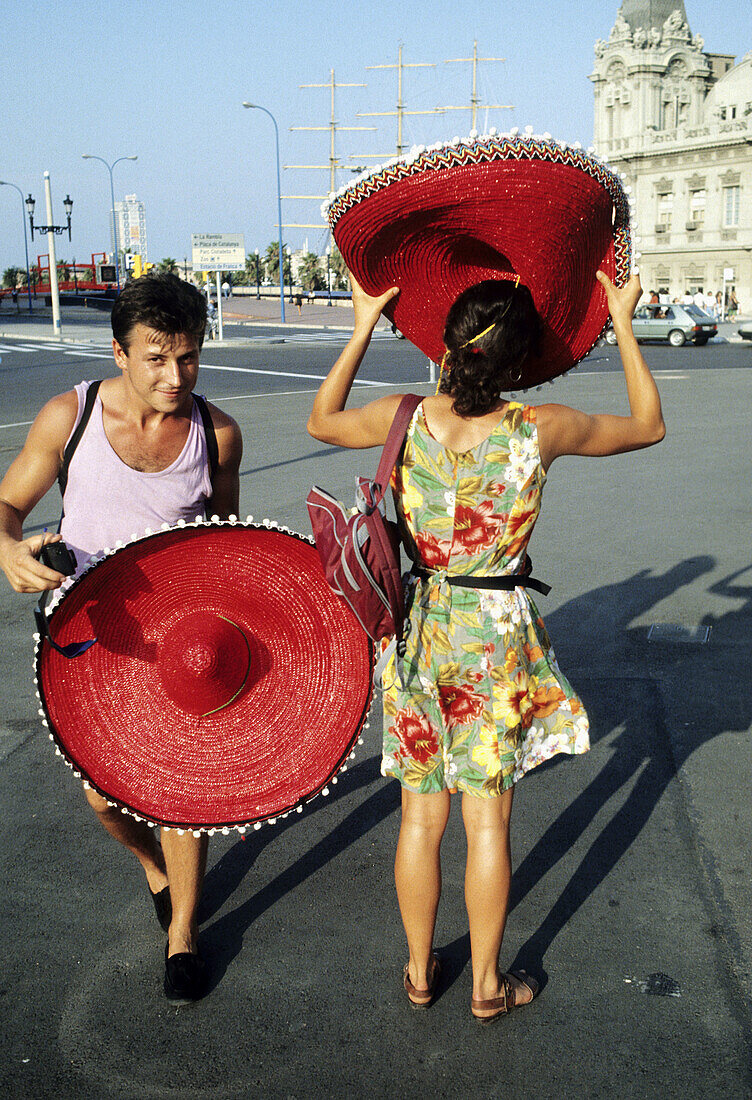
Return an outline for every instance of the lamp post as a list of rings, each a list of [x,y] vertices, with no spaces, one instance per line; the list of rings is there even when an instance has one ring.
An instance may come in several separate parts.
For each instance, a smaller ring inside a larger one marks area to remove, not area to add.
[[[28,240],[26,226],[26,219],[24,211],[24,202],[23,193],[20,187],[7,181],[0,181],[0,186],[10,186],[16,189],[21,197],[22,207],[22,220],[24,232],[25,255],[26,265],[29,312],[32,313],[31,285],[28,252]]]
[[[332,306],[331,285],[331,277],[330,262],[331,250],[328,245],[326,249],[327,271],[327,283],[328,299],[327,304],[330,308]]]
[[[259,265],[259,250],[255,248],[254,256],[255,254],[255,272],[256,278],[257,296],[257,300],[260,300],[260,288]]]
[[[263,106],[244,101],[243,107],[249,109],[257,109],[262,111],[270,117],[273,123],[275,132],[276,163],[277,181],[278,227],[279,231],[278,252],[279,266],[281,322],[285,324],[284,289],[283,264],[282,225],[281,198],[280,156],[279,151],[279,133],[276,120],[271,112]]]
[[[34,231],[47,234],[50,271],[50,291],[52,306],[53,331],[57,334],[61,332],[60,308],[55,245],[55,236],[67,231],[70,242],[71,238],[71,218],[73,202],[68,193],[63,203],[67,219],[67,226],[59,226],[52,224],[52,202],[49,172],[45,171],[43,175],[44,181],[47,225],[35,227],[33,217],[35,205],[34,199],[30,193],[25,201],[27,207],[30,225],[32,243],[34,239]]]
[[[137,156],[124,156],[118,158],[110,164],[103,158],[99,156],[90,154],[82,154],[82,159],[95,159],[103,163],[108,170],[110,178],[111,194],[111,205],[113,224],[113,236],[115,252],[117,290],[120,291],[118,248],[117,221],[116,218],[114,193],[113,172],[114,166],[121,161],[128,160],[134,161],[138,159]]]

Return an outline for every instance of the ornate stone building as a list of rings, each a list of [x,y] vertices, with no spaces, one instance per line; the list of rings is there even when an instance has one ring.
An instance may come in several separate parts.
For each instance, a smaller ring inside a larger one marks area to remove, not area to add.
[[[722,289],[725,270],[728,288],[733,288],[746,314],[752,313],[752,50],[736,65],[734,56],[705,52],[703,39],[690,31],[683,0],[624,0],[608,40],[595,43],[595,66],[591,78],[595,95],[594,145],[599,154],[626,177],[636,199],[641,277],[645,289],[665,289],[673,296],[703,288],[706,293]]]

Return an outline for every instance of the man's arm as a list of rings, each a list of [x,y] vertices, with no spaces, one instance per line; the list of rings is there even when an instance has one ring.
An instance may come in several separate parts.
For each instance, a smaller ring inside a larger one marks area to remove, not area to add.
[[[45,542],[59,541],[60,535],[39,535],[23,539],[23,523],[31,510],[53,485],[61,465],[64,447],[75,422],[78,406],[77,393],[71,391],[54,398],[45,405],[34,421],[22,450],[11,465],[0,485],[0,565],[13,588],[20,592],[38,592],[58,587],[64,579],[63,575],[48,568],[38,561],[38,555]]]
[[[208,407],[215,430],[218,449],[218,462],[212,478],[212,495],[206,506],[208,516],[218,515],[220,519],[226,519],[231,515],[237,516],[239,511],[239,469],[243,448],[242,437],[239,427],[234,419],[209,402]]]

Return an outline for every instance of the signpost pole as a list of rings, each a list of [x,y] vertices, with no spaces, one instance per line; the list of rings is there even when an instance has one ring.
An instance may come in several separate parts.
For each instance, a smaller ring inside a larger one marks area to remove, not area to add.
[[[223,340],[223,309],[221,280],[223,271],[232,272],[245,270],[246,257],[243,234],[191,234],[193,270],[203,270],[205,274],[207,302],[210,302],[211,288],[210,273],[215,272],[217,303],[217,338]]]
[[[217,309],[218,319],[218,340],[223,341],[223,310],[221,290],[221,272],[217,269],[216,274]]]

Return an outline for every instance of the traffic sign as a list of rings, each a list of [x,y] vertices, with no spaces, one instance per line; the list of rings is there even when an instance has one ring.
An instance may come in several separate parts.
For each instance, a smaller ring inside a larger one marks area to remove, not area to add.
[[[223,271],[243,271],[245,267],[245,251],[243,234],[192,234],[192,261],[194,270]]]

